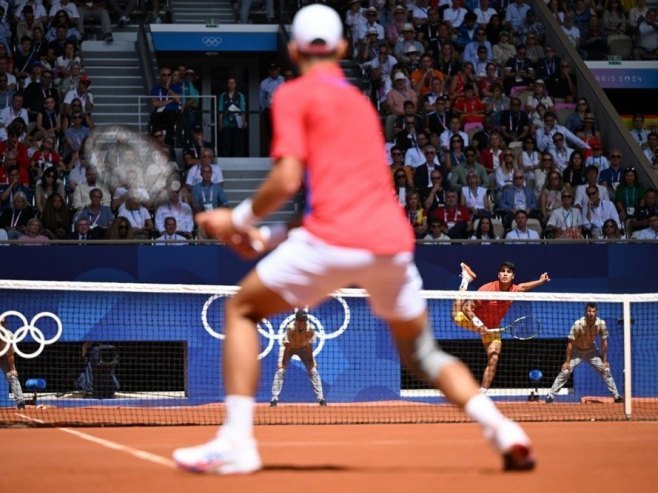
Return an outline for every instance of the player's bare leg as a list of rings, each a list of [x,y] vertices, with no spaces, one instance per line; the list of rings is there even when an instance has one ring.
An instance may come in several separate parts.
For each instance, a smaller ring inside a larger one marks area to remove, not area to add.
[[[493,341],[484,344],[487,355],[487,365],[484,371],[482,379],[481,390],[484,393],[489,390],[495,377],[496,372],[502,346],[501,341]]]
[[[491,400],[487,396],[480,393],[477,383],[465,364],[443,352],[429,334],[427,312],[409,321],[389,321],[390,326],[402,360],[406,367],[435,385],[447,398],[460,407],[472,418],[480,424],[486,437],[491,441],[497,450],[503,457],[505,470],[530,470],[534,468],[535,462],[531,452],[531,442],[520,426],[502,415]]]
[[[260,370],[258,359],[259,345],[256,323],[263,318],[275,313],[290,309],[290,305],[277,294],[265,287],[254,270],[243,281],[237,295],[227,302],[225,310],[224,375],[226,390],[226,422],[220,429],[216,437],[208,443],[197,446],[175,450],[173,456],[179,467],[194,472],[204,472],[222,474],[244,474],[253,472],[261,468],[261,463],[253,433],[253,411]]]

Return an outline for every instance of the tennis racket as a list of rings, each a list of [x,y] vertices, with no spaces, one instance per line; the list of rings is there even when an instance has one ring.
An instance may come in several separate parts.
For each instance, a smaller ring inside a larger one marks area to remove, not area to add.
[[[510,324],[504,327],[498,328],[488,329],[486,333],[507,333],[511,336],[519,340],[529,340],[538,337],[541,331],[541,323],[535,318],[531,316],[523,316],[515,320]]]
[[[89,163],[97,169],[98,177],[112,190],[122,187],[134,197],[141,201],[156,206],[167,201],[170,191],[180,190],[182,186],[176,163],[170,162],[167,154],[151,139],[132,129],[118,125],[97,126],[86,142],[85,154]]]

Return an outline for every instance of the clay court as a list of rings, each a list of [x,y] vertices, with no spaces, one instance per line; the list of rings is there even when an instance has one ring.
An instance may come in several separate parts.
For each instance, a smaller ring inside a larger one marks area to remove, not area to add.
[[[249,477],[198,476],[177,470],[169,458],[174,448],[207,440],[216,430],[215,426],[4,429],[0,431],[3,443],[12,445],[3,455],[0,491],[50,492],[194,492],[357,492],[452,491],[467,492],[554,491],[606,492],[610,491],[653,492],[658,481],[655,459],[658,455],[658,422],[529,422],[526,427],[535,442],[538,467],[534,472],[505,474],[500,471],[500,459],[483,441],[478,427],[473,424],[449,424],[282,426],[256,426],[265,469]]]

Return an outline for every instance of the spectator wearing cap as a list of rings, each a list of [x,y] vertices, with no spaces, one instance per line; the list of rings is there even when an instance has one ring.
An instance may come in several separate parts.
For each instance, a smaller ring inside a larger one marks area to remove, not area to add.
[[[393,77],[393,87],[386,97],[386,107],[391,114],[397,116],[404,114],[404,103],[407,101],[412,101],[417,107],[418,95],[412,88],[407,87],[407,82],[408,80],[404,72],[398,71]]]
[[[366,22],[359,24],[357,35],[357,41],[363,40],[369,33],[371,29],[375,29],[378,41],[383,41],[385,37],[384,27],[380,24],[377,21],[379,15],[377,9],[374,7],[370,7],[364,11]]]
[[[393,18],[385,26],[385,38],[391,46],[395,46],[398,40],[403,37],[403,31],[404,27],[407,23],[407,11],[405,7],[397,4],[393,10]]]
[[[82,74],[76,88],[70,90],[65,96],[63,102],[65,113],[69,113],[71,109],[71,102],[75,99],[79,99],[82,104],[82,109],[88,116],[92,113],[94,105],[94,99],[92,94],[89,89],[92,83],[90,77],[86,74]]]
[[[410,63],[411,60],[407,53],[410,47],[414,47],[418,53],[422,52],[423,48],[422,44],[416,40],[416,32],[414,26],[410,23],[405,23],[403,27],[402,36],[396,43],[393,50],[394,55],[400,63],[406,64]]]
[[[410,74],[417,70],[421,67],[420,59],[421,55],[416,46],[409,46],[406,51],[404,55],[408,58],[408,62],[403,64],[407,74]]]
[[[485,49],[486,57],[482,60],[486,63],[487,62],[493,61],[493,49],[491,43],[486,38],[486,32],[484,28],[477,26],[475,33],[475,39],[466,44],[462,56],[462,60],[464,63],[469,62],[476,66],[476,63],[481,60],[480,53],[481,49]]]
[[[591,113],[586,113],[583,122],[582,128],[575,133],[592,148],[595,145],[600,145],[602,142],[601,134],[596,125],[595,116]],[[583,154],[586,158],[593,153],[591,149],[584,152]]]
[[[221,156],[226,157],[245,156],[245,129],[247,125],[246,118],[246,100],[244,95],[237,90],[237,81],[235,77],[230,77],[227,81],[227,90],[220,95],[218,100],[220,143],[220,152]]]
[[[365,37],[358,41],[358,47],[356,57],[359,62],[364,64],[376,59],[379,51],[379,42],[377,28],[371,27],[367,31]]]

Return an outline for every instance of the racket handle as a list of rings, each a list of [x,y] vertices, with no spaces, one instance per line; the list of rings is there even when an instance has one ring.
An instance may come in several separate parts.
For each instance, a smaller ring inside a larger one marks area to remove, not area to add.
[[[493,334],[500,333],[501,333],[505,330],[501,328],[493,328],[491,329],[487,329],[486,332],[489,333]]]

